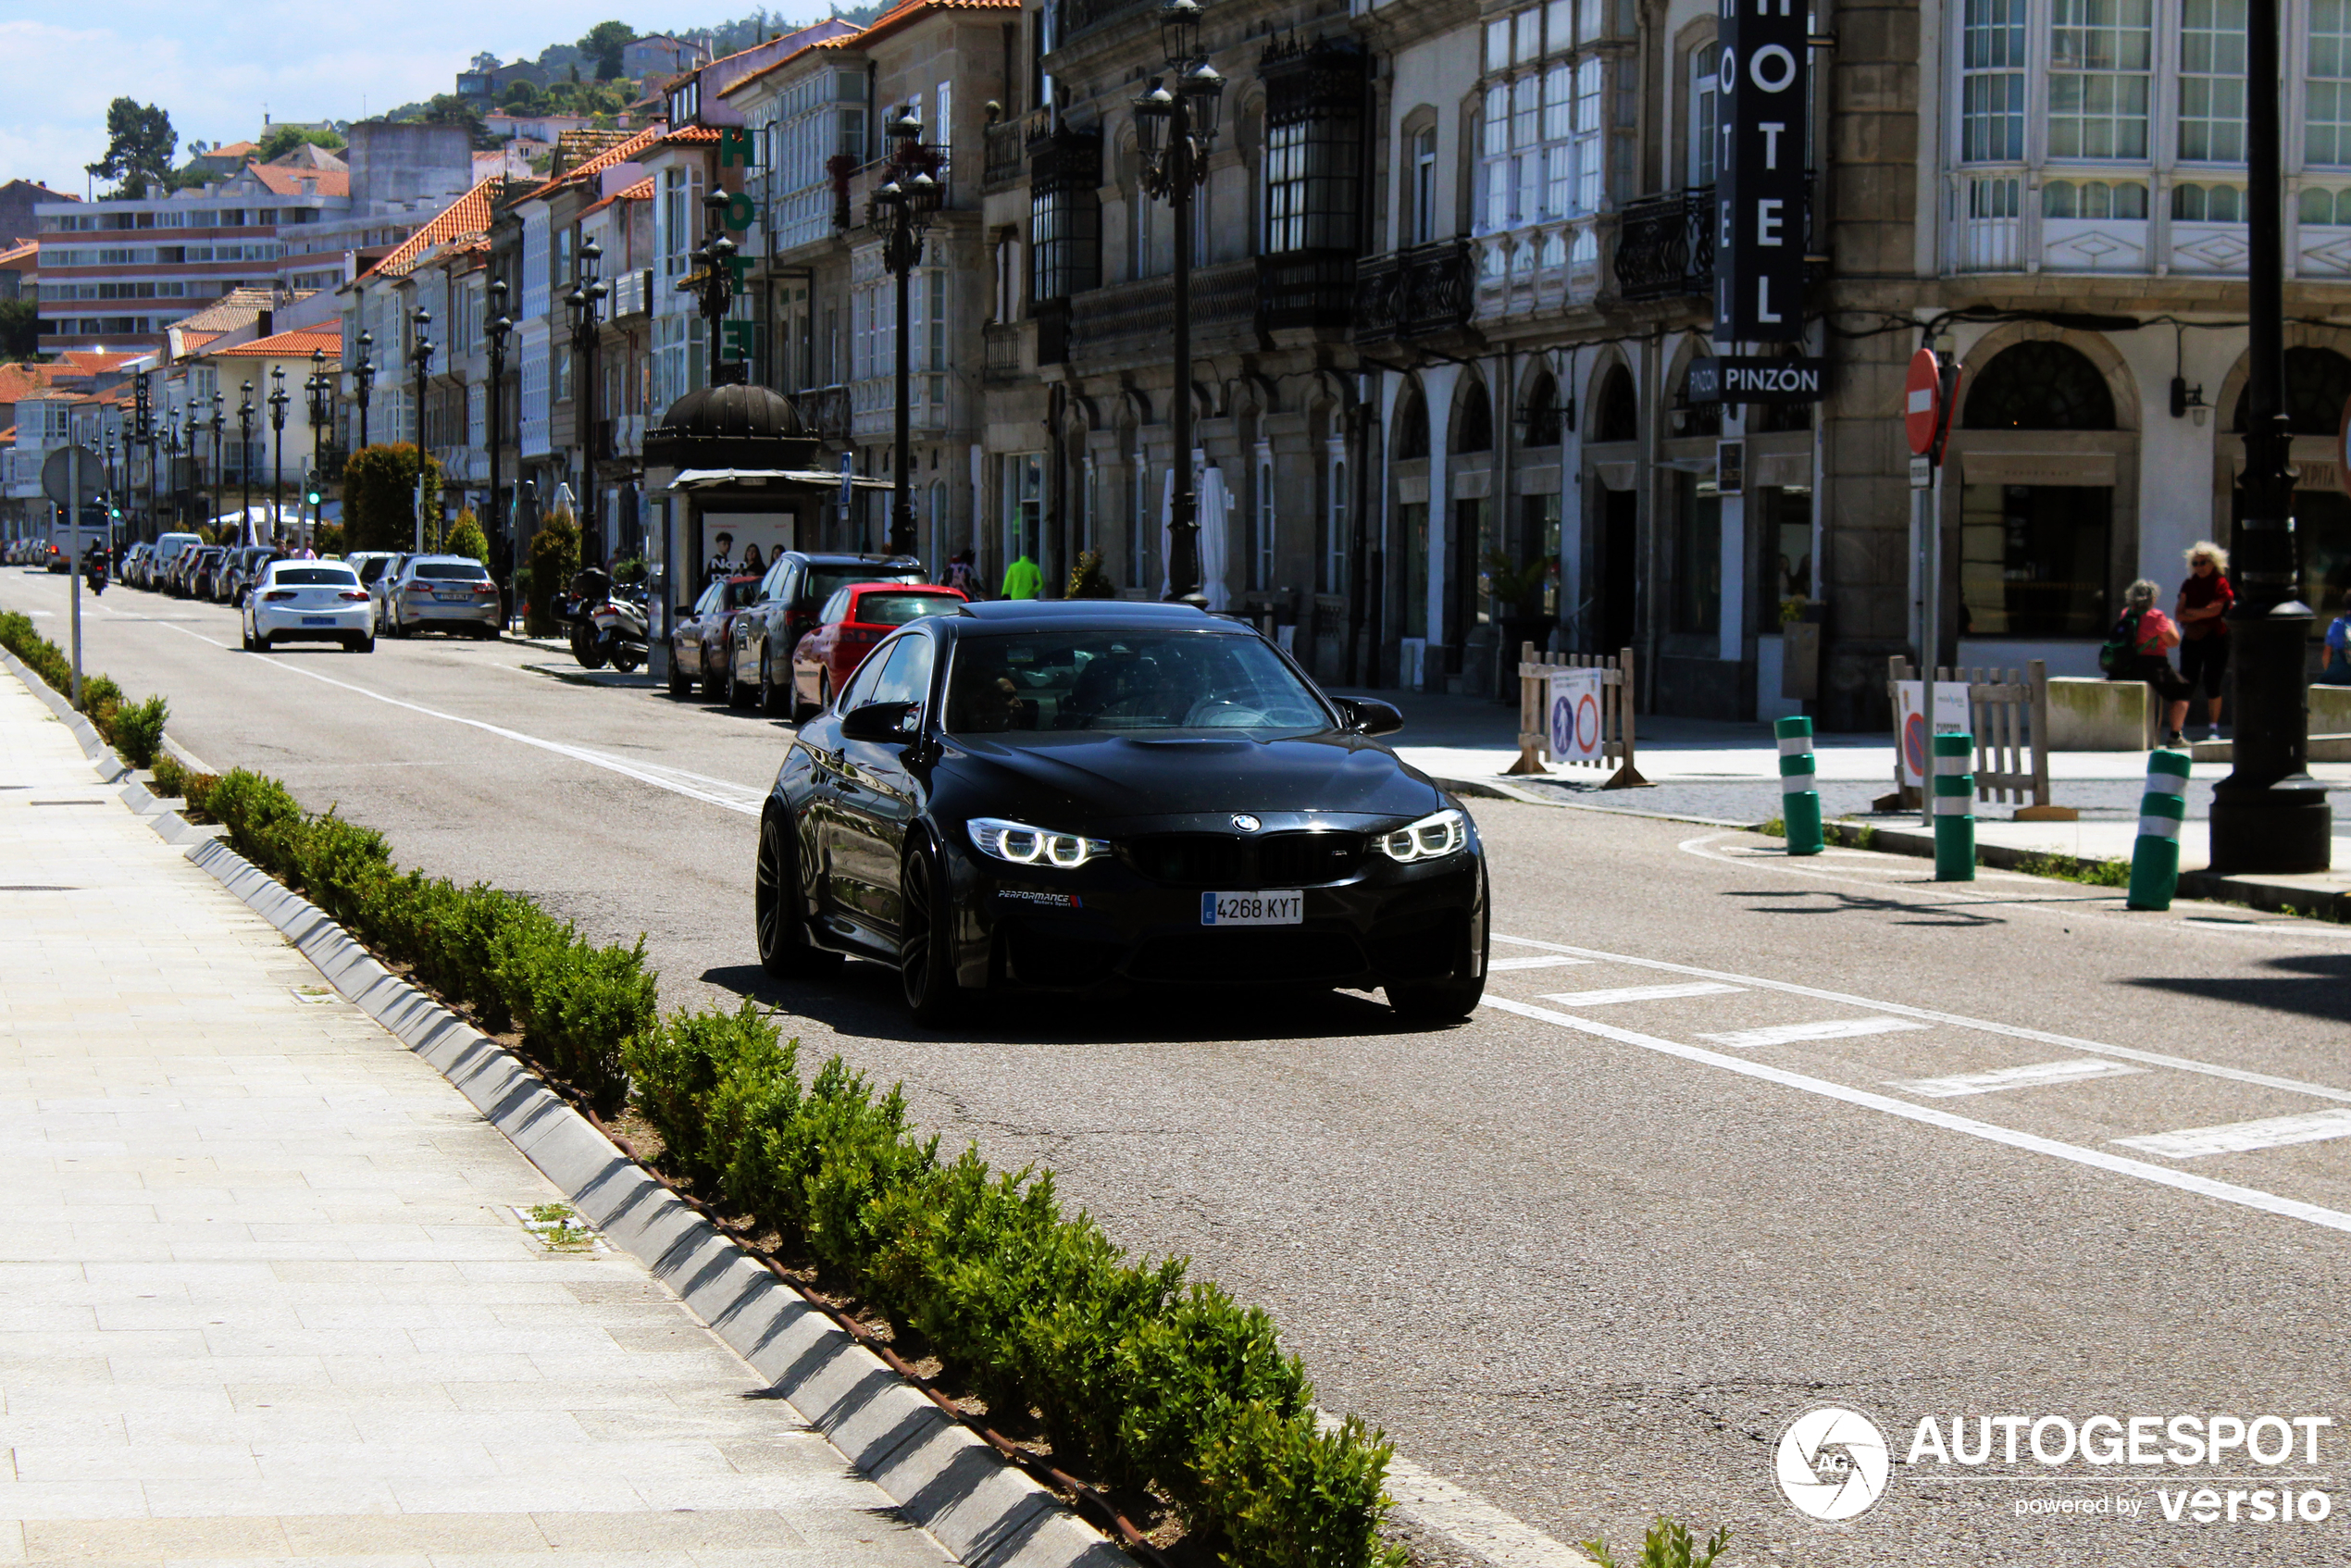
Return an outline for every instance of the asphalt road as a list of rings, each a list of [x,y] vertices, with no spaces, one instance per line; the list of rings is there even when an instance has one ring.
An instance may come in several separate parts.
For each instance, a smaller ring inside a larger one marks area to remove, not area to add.
[[[91,613],[89,666],[172,701],[172,737],[210,765],[253,765],[388,834],[404,861],[534,893],[600,938],[645,937],[670,1003],[753,996],[788,1011],[807,1045],[904,1083],[920,1118],[1005,1166],[1036,1160],[1128,1247],[1189,1254],[1198,1271],[1273,1309],[1317,1379],[1322,1403],[1384,1425],[1406,1456],[1562,1540],[1636,1538],[1653,1511],[1735,1532],[1727,1563],[2146,1565],[2351,1562],[2341,1496],[2351,1449],[2345,1298],[2351,1254],[2351,930],[2205,905],[2133,915],[2091,889],[1990,873],[1967,889],[1927,884],[1924,862],[1849,852],[1794,863],[1766,840],[1703,827],[1494,801],[1470,802],[1492,856],[1499,966],[1478,1017],[1454,1027],[1402,1030],[1375,998],[986,1007],[947,1039],[904,1024],[882,973],[865,964],[821,987],[776,986],[757,971],[748,927],[753,816],[789,731],[518,645],[383,641],[375,654],[237,653],[233,614],[116,588]],[[2034,1462],[2036,1421],[2334,1417],[2277,1465],[2232,1450],[2215,1463],[2123,1462]],[[1773,1461],[1790,1421],[1821,1405],[1848,1406],[1883,1428],[1894,1463],[1874,1508],[1818,1524],[1783,1496]],[[1907,1462],[1924,1418],[1975,1443],[1979,1418],[2023,1417],[2017,1457],[1973,1465]],[[0,573],[0,608],[34,609],[62,642],[63,579]],[[2326,1495],[2324,1522],[2259,1523],[2256,1491]]]

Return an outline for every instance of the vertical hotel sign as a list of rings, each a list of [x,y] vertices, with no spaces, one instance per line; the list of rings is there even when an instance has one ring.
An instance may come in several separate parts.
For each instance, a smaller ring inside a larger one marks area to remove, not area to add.
[[[1722,0],[1720,40],[1721,155],[1717,160],[1716,341],[1782,342],[1801,338],[1807,199],[1805,160],[1809,124],[1810,70],[1808,0]]]

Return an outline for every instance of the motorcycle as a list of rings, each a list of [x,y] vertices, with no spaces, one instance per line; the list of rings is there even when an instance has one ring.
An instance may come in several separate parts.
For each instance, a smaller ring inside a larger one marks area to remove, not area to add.
[[[572,651],[582,667],[593,670],[608,664],[620,673],[631,673],[648,660],[650,618],[642,588],[615,592],[609,575],[592,566],[575,575],[566,606]]]
[[[86,584],[93,596],[102,595],[108,582],[108,565],[105,555],[93,551],[85,557],[84,573]]]

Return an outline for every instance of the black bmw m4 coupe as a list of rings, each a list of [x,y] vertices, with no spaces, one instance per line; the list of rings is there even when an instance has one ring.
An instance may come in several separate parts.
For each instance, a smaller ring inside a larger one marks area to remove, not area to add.
[[[1381,988],[1399,1014],[1432,1020],[1467,1015],[1482,996],[1487,958],[1488,886],[1477,829],[1457,803],[1374,739],[1402,728],[1388,703],[1330,697],[1250,628],[1182,605],[1095,601],[1003,601],[915,622],[876,647],[827,710],[800,729],[765,803],[757,845],[755,918],[759,957],[770,974],[815,977],[852,956],[892,966],[916,1018],[939,1025],[976,992],[1107,993],[1159,987]]]

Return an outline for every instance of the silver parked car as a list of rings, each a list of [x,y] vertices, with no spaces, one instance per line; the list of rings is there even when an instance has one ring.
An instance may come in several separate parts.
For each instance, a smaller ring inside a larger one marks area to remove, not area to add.
[[[404,638],[427,629],[466,634],[481,640],[496,640],[503,616],[499,592],[485,566],[468,557],[444,554],[424,554],[406,557],[381,600],[385,629],[392,635]]]

